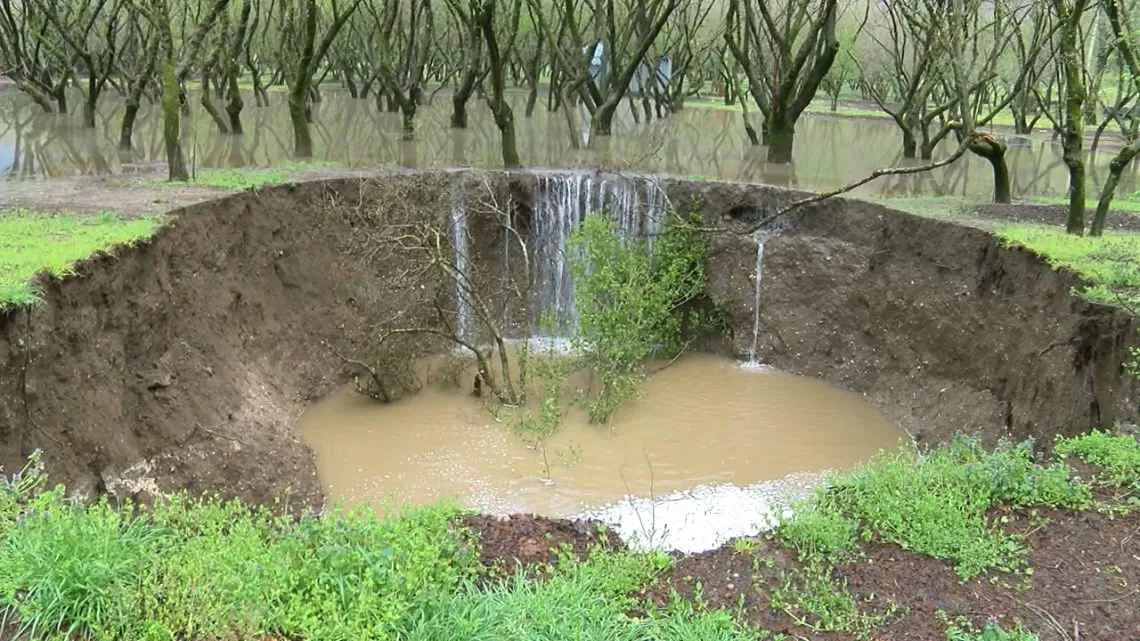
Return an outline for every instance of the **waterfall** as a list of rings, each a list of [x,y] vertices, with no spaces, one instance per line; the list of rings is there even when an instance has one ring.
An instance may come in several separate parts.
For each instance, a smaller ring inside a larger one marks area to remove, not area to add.
[[[534,199],[534,222],[532,232],[535,244],[536,308],[540,312],[550,312],[556,321],[559,333],[571,333],[578,322],[574,305],[572,276],[568,256],[571,233],[590,213],[604,211],[613,219],[625,240],[644,238],[652,245],[653,238],[661,233],[667,209],[666,194],[655,181],[647,177],[591,172],[543,172],[538,175],[537,192]]]
[[[756,237],[757,245],[755,265],[755,271],[753,335],[751,347],[749,353],[749,359],[745,366],[751,368],[762,368],[758,360],[758,341],[761,324],[761,306],[760,302],[762,289],[764,249],[765,237],[759,233]]]
[[[469,289],[472,283],[468,247],[468,234],[466,201],[461,195],[452,207],[450,214],[450,230],[453,249],[453,260],[456,273],[456,305],[457,325],[456,332],[458,337],[465,339],[470,337],[471,328],[472,306]]]

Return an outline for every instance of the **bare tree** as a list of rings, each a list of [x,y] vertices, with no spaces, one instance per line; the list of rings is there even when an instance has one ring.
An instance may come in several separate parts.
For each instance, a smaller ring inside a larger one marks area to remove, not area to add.
[[[168,178],[172,181],[188,181],[189,177],[181,145],[180,116],[180,104],[181,86],[188,76],[199,54],[206,36],[228,5],[229,0],[213,0],[204,18],[195,27],[182,51],[181,59],[176,59],[174,37],[168,0],[136,0],[135,9],[144,15],[156,32],[159,43],[159,59],[162,69],[162,94],[163,136],[168,164]]]
[[[415,139],[415,117],[421,97],[425,57],[431,42],[427,36],[430,32],[433,20],[430,0],[409,0],[405,23],[402,2],[390,1],[382,7],[377,6],[378,0],[367,5],[377,31],[400,36],[403,40],[402,47],[394,46],[395,42],[389,42],[387,49],[376,61],[378,74],[393,102],[403,116],[403,139],[408,142]]]
[[[496,32],[495,7],[498,0],[484,0],[475,13],[475,20],[480,29],[487,46],[488,64],[492,82],[492,95],[488,102],[500,134],[502,156],[505,168],[513,168],[521,166],[515,135],[514,114],[506,96],[504,67],[507,61],[502,54],[503,49],[508,51],[513,48],[513,41],[517,34],[522,4],[521,0],[513,0],[511,12],[503,29],[507,35],[507,45],[502,49],[499,45],[499,37]]]
[[[1054,58],[1058,73],[1064,112],[1059,122],[1064,162],[1069,171],[1069,208],[1066,229],[1069,234],[1083,235],[1085,224],[1086,169],[1083,154],[1083,111],[1086,94],[1082,56],[1079,35],[1082,19],[1089,5],[1089,0],[1050,0],[1050,6],[1057,28],[1054,49]]]
[[[837,0],[786,0],[780,3],[771,3],[766,0],[729,0],[729,18],[725,36],[729,49],[746,75],[749,92],[764,117],[762,140],[768,147],[768,161],[778,163],[791,163],[796,122],[811,102],[832,65],[839,49],[836,33]]]
[[[347,0],[342,9],[338,0],[330,0],[329,5],[331,12],[329,22],[318,42],[318,31],[322,9],[316,0],[299,0],[296,6],[285,1],[280,4],[286,36],[291,43],[291,49],[298,53],[285,59],[285,77],[288,88],[288,108],[294,136],[294,157],[299,158],[310,158],[313,154],[313,142],[309,125],[312,119],[311,102],[315,77],[333,42],[351,16],[361,4],[362,0]]]
[[[599,0],[586,8],[572,0],[556,0],[553,4],[553,19],[559,22],[558,34],[565,34],[565,39],[557,36],[549,16],[545,15],[540,0],[529,0],[532,12],[551,47],[552,58],[568,84],[563,90],[579,99],[591,115],[591,133],[596,136],[611,136],[614,115],[628,91],[634,75],[645,65],[646,57],[669,18],[679,5],[680,0],[649,0],[628,3],[618,12],[614,0]],[[583,27],[592,27],[593,34],[587,34]],[[591,9],[587,14],[583,8]]]
[[[483,47],[484,38],[482,33],[480,12],[485,10],[480,3],[467,0],[446,0],[449,11],[456,24],[456,31],[459,35],[462,57],[460,65],[462,69],[461,79],[452,96],[452,104],[451,127],[456,128],[466,128],[468,123],[467,104],[475,90],[476,84],[484,74]],[[500,55],[500,68],[503,63]]]
[[[124,83],[125,106],[121,123],[119,149],[123,151],[131,151],[133,147],[132,140],[134,125],[144,96],[154,81],[160,41],[154,28],[147,26],[146,21],[132,20],[127,23],[125,40],[119,56],[118,71]]]
[[[84,98],[83,122],[85,127],[94,129],[97,101],[115,68],[121,29],[120,17],[125,4],[124,0],[81,0],[77,2],[65,0],[34,0],[34,4],[52,26],[75,58],[83,65],[87,78],[83,86]],[[97,26],[101,26],[98,35],[92,35]],[[47,47],[48,36],[43,35]]]
[[[1124,170],[1140,152],[1140,118],[1135,107],[1125,113],[1118,110],[1113,115],[1120,127],[1121,133],[1126,143],[1110,161],[1109,173],[1103,185],[1090,231],[1091,236],[1102,236],[1117,185]],[[1103,7],[1110,24],[1114,39],[1114,46],[1128,73],[1130,82],[1129,92],[1133,95],[1140,89],[1140,47],[1135,40],[1136,28],[1127,5],[1120,0],[1104,0]],[[1122,83],[1120,93],[1125,93],[1125,87]]]

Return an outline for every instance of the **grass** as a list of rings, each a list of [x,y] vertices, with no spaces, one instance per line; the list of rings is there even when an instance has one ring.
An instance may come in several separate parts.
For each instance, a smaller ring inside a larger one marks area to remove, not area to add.
[[[597,550],[581,561],[564,548],[558,561],[541,572],[523,571],[492,581],[478,562],[479,541],[457,524],[458,509],[447,504],[394,510],[382,520],[368,510],[339,510],[296,518],[228,502],[175,495],[160,499],[151,511],[103,501],[84,507],[66,498],[62,487],[49,488],[37,455],[22,473],[0,480],[0,626],[29,641],[69,638],[163,641],[182,638],[349,640],[368,639],[515,641],[741,641],[786,638],[739,623],[731,609],[713,611],[676,597],[665,606],[650,606],[639,597],[674,563],[669,555]],[[838,564],[859,561],[858,540],[878,540],[948,561],[963,579],[985,572],[1024,568],[1024,543],[986,516],[994,506],[1084,506],[1089,502],[1090,486],[1074,478],[1065,460],[1072,455],[1104,470],[1104,483],[1135,483],[1140,471],[1140,445],[1134,436],[1093,433],[1055,443],[1056,460],[1038,458],[1028,443],[986,449],[966,437],[922,455],[910,449],[882,455],[855,472],[841,477],[781,524],[775,539],[795,550],[801,565],[778,570],[770,589],[771,605],[814,630],[838,631],[866,640],[899,612],[894,603],[858,599],[839,577]],[[991,624],[977,630],[967,620],[943,618],[948,641],[1031,641],[1036,638],[1017,623],[1007,630]],[[759,547],[742,538],[733,553],[756,554]]]
[[[854,549],[857,538],[881,541],[949,562],[963,581],[991,570],[1013,571],[1023,569],[1025,548],[1019,540],[991,524],[986,513],[998,504],[1022,507],[1043,506],[1079,508],[1089,503],[1090,488],[1072,480],[1069,468],[1059,463],[1045,464],[1035,460],[1029,442],[1014,446],[1005,442],[989,452],[972,438],[958,437],[951,445],[924,454],[908,449],[881,454],[855,472],[836,481],[807,507],[802,507],[779,531],[781,540],[808,562],[835,562]]]
[[[1090,300],[1140,309],[1140,234],[1132,232],[1107,232],[1100,238],[1069,235],[1063,229],[1036,225],[1014,225],[997,229],[997,235],[1008,245],[1020,245],[1041,256],[1053,267],[1071,269],[1090,283],[1081,293]]]
[[[298,172],[315,169],[335,167],[335,164],[319,161],[287,161],[270,167],[251,167],[227,169],[199,168],[195,173],[191,181],[192,184],[236,191],[243,191],[274,185],[286,184],[296,180]],[[155,178],[151,182],[156,185],[177,185],[162,178]]]
[[[19,209],[0,210],[0,308],[31,305],[38,300],[39,294],[31,282],[39,272],[46,272],[54,276],[72,274],[75,263],[98,251],[104,251],[116,245],[133,243],[151,236],[161,221],[155,217],[127,219],[113,213],[90,215],[68,213],[46,214]]]

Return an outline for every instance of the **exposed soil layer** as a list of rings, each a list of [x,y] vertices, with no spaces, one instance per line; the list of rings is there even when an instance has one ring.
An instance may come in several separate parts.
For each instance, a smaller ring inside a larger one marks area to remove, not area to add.
[[[864,202],[836,199],[806,207],[765,230],[764,271],[760,299],[759,357],[778,368],[823,379],[860,393],[920,442],[944,441],[957,432],[972,432],[991,438],[998,436],[1051,438],[1054,434],[1070,434],[1135,415],[1134,384],[1122,375],[1122,364],[1135,337],[1133,318],[1118,309],[1091,303],[1072,294],[1082,283],[1074,273],[1047,269],[1041,259],[1020,248],[1003,248],[991,234],[982,230],[914,216]],[[745,354],[752,339],[756,242],[750,238],[726,235],[717,240],[710,277],[713,295],[726,302],[736,333],[735,351]],[[694,187],[696,202],[709,211],[728,212],[741,227],[795,195],[771,189],[747,189],[727,183],[705,183]]]
[[[42,280],[43,302],[31,310],[8,311],[0,321],[0,466],[13,471],[35,449],[43,450],[50,475],[82,496],[105,491],[128,497],[186,488],[269,505],[290,489],[290,504],[318,508],[324,503],[310,452],[298,437],[294,424],[305,404],[351,377],[341,357],[358,358],[375,345],[375,331],[412,292],[393,291],[390,269],[361,243],[377,222],[361,215],[361,206],[391,203],[389,186],[412,177],[387,175],[374,182],[344,177],[247,192],[185,207],[151,241],[79,264],[77,277]],[[818,377],[862,394],[920,441],[943,441],[957,431],[1047,437],[1136,416],[1132,384],[1119,374],[1135,336],[1133,319],[1118,310],[1085,302],[1070,293],[1079,280],[1072,274],[1054,271],[1026,251],[1004,248],[983,231],[913,216],[866,203],[835,198],[786,219],[766,243],[758,354],[780,369]],[[716,235],[709,269],[711,293],[727,311],[735,335],[717,350],[745,355],[752,343],[756,244],[735,232],[798,194],[754,184],[660,180],[672,204],[696,208],[727,232]],[[479,279],[503,265],[502,230],[490,217],[471,221],[470,258]],[[518,229],[525,233],[533,173],[464,172],[503,198],[514,196]],[[420,174],[401,193],[410,203],[442,202],[456,192],[456,173]]]

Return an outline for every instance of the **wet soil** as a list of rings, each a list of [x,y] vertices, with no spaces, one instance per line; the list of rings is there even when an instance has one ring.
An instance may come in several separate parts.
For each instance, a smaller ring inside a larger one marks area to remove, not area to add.
[[[463,518],[460,525],[478,537],[480,544],[480,563],[496,576],[510,575],[519,570],[530,571],[557,562],[563,554],[583,561],[594,548],[612,551],[623,549],[625,545],[614,532],[606,532],[597,521],[555,519],[528,514],[517,514],[504,517],[485,515],[472,515]]]
[[[1009,204],[990,204],[979,206],[974,212],[988,220],[1005,222],[1030,223],[1063,227],[1067,219],[1068,211],[1066,205],[1051,205],[1019,203]],[[1116,210],[1110,210],[1106,223],[1107,229],[1114,230],[1140,231],[1140,213]],[[1086,209],[1086,222],[1091,224],[1096,208]]]
[[[833,577],[846,586],[864,612],[886,612],[893,607],[893,614],[868,637],[881,641],[928,641],[944,638],[945,627],[935,613],[941,609],[952,619],[963,615],[979,627],[992,619],[1008,630],[1019,619],[1043,641],[1133,641],[1140,636],[1140,513],[1113,517],[1093,511],[1040,510],[1032,512],[996,511],[993,518],[1007,521],[1002,527],[1008,532],[1024,534],[1032,575],[993,573],[962,583],[948,564],[890,545],[864,542],[855,560],[835,568]],[[666,606],[675,594],[715,608],[730,610],[750,625],[800,638],[845,641],[856,638],[846,633],[818,631],[799,623],[787,613],[771,606],[772,590],[781,588],[788,574],[801,567],[793,554],[771,537],[753,540],[749,550],[728,545],[706,553],[677,557],[676,563],[644,595],[648,605]],[[464,524],[481,537],[483,566],[502,572],[521,567],[532,570],[555,561],[562,547],[583,559],[594,545],[621,546],[612,536],[600,542],[596,525],[520,515],[504,519],[483,516],[469,517]]]

